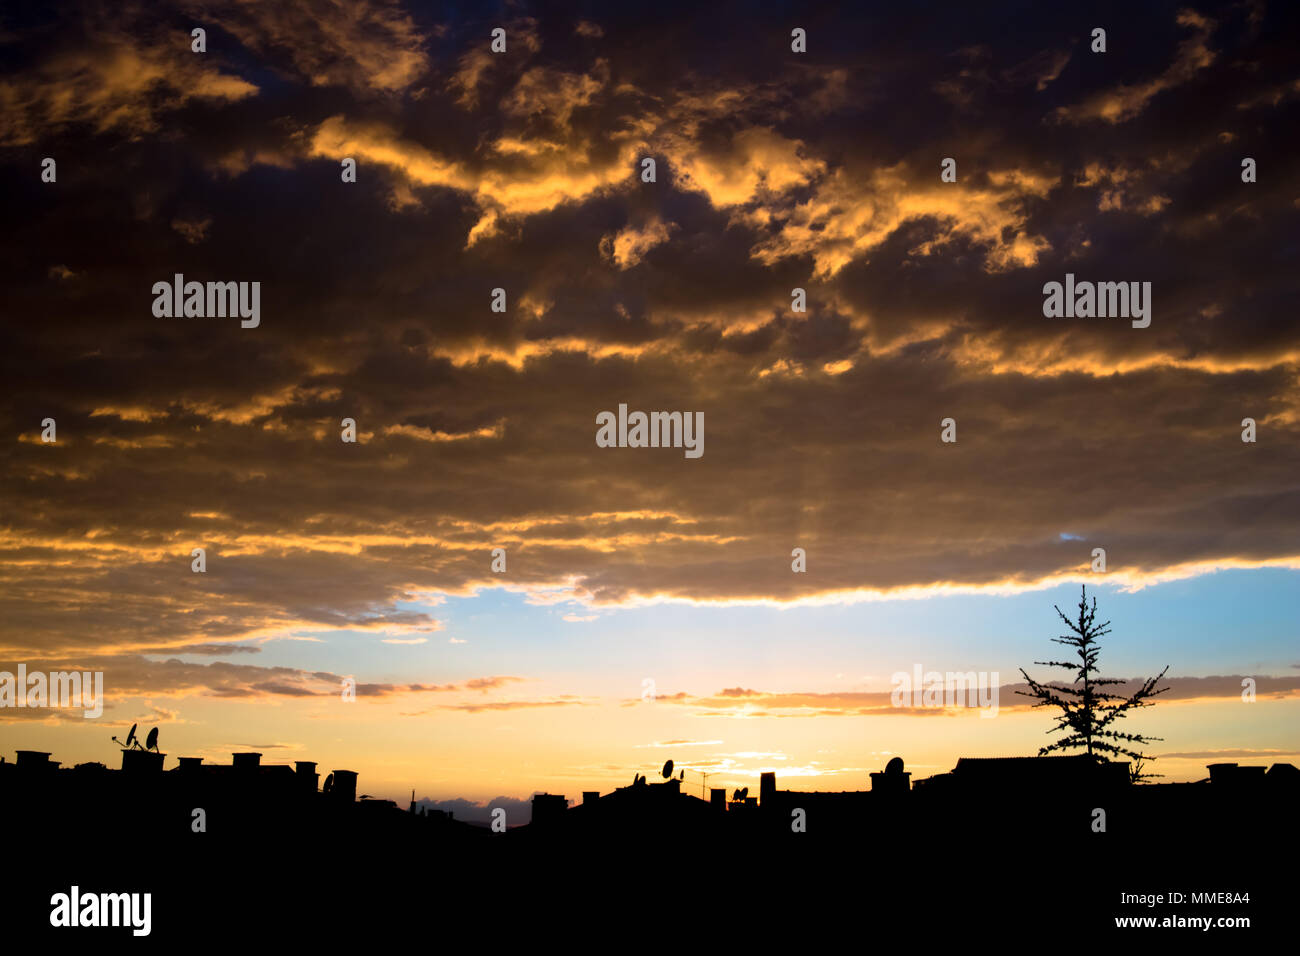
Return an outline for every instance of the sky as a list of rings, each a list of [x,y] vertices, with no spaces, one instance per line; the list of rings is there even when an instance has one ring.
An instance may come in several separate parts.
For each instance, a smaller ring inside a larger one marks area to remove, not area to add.
[[[1134,683],[1167,669],[1159,704],[1130,716],[1166,781],[1203,779],[1206,763],[1300,761],[1300,487],[1298,106],[1294,4],[1010,4],[997,15],[960,5],[604,5],[183,2],[58,4],[0,12],[0,191],[9,227],[0,238],[0,669],[103,671],[107,702],[99,719],[68,709],[0,708],[0,753],[46,749],[65,764],[117,760],[111,737],[134,723],[160,727],[164,752],[227,763],[235,750],[355,770],[370,795],[473,803],[617,787],[673,758],[691,786],[752,786],[766,769],[792,789],[856,790],[897,754],[916,778],[950,769],[959,757],[1032,754],[1051,740],[1052,718],[1015,692],[1041,678],[1084,585],[1110,625],[1101,672]],[[1149,327],[1115,317],[1047,317],[1044,284],[1078,281],[1151,283]],[[678,447],[602,447],[597,421],[620,406],[704,422],[699,456]],[[259,283],[258,317],[159,314],[155,284],[182,281]],[[998,708],[894,706],[894,674],[972,672],[998,691]]]

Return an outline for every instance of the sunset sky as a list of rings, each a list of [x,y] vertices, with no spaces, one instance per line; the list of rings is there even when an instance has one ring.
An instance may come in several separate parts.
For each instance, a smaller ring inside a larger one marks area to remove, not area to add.
[[[1300,762],[1300,164],[1300,76],[1294,55],[1300,6],[1273,0],[1226,4],[1013,5],[1014,15],[910,5],[483,5],[275,2],[101,2],[0,11],[0,278],[0,669],[104,671],[106,712],[0,709],[0,753],[48,749],[57,761],[119,763],[111,737],[134,722],[161,727],[162,750],[227,763],[233,750],[357,771],[365,794],[475,801],[615,788],[671,759],[720,786],[755,786],[763,769],[792,789],[857,790],[894,754],[918,777],[950,769],[958,757],[1031,754],[1050,740],[1051,716],[1013,693],[1060,651],[1052,643],[1085,583],[1114,632],[1103,641],[1103,675],[1143,679],[1169,665],[1168,692],[1124,728],[1165,738],[1148,749],[1168,781],[1202,779],[1207,762]],[[999,674],[999,715],[890,706],[891,674],[915,668]],[[1045,318],[1043,284],[1077,279],[1152,283],[1150,327],[1119,318]],[[596,447],[597,414],[628,409],[704,413],[704,450]],[[152,287],[185,280],[260,282],[260,320],[155,317]],[[191,549],[207,548],[207,572],[191,572]],[[807,53],[791,52],[791,29],[807,30]],[[1094,27],[1107,29],[1107,52],[1090,51]],[[957,442],[940,442],[942,419],[955,419]]]

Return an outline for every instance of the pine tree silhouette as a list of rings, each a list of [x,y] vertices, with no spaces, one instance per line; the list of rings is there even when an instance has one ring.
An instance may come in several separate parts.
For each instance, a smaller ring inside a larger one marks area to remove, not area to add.
[[[1062,711],[1049,733],[1064,733],[1063,737],[1040,749],[1039,756],[1062,750],[1082,749],[1098,762],[1106,762],[1108,754],[1128,756],[1136,762],[1130,773],[1133,781],[1160,775],[1141,773],[1143,762],[1155,758],[1132,749],[1130,745],[1141,746],[1163,739],[1118,731],[1113,725],[1132,709],[1153,705],[1150,699],[1170,688],[1155,688],[1168,670],[1168,664],[1157,677],[1145,680],[1135,693],[1128,697],[1103,689],[1109,686],[1126,683],[1122,679],[1098,677],[1099,639],[1110,632],[1110,622],[1096,624],[1097,609],[1095,596],[1090,606],[1083,586],[1077,621],[1071,621],[1055,606],[1056,611],[1074,634],[1055,637],[1053,641],[1076,649],[1079,662],[1035,661],[1039,665],[1064,668],[1076,672],[1072,685],[1041,684],[1020,669],[1031,690],[1016,693],[1038,699],[1034,706],[1055,706]]]

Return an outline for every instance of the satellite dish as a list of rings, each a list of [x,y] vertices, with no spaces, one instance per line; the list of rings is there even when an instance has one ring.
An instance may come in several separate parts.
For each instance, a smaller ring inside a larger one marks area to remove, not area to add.
[[[741,800],[741,792],[738,788],[734,790],[732,800],[738,802]]]
[[[679,775],[678,779],[680,780],[678,781],[684,781],[685,770],[682,770]]]
[[[739,799],[743,801],[747,798],[748,794],[748,787],[744,787],[746,788],[742,788],[738,791]]]
[[[151,729],[146,740],[146,749],[157,751],[158,747],[158,740],[159,732],[157,727]]]
[[[126,738],[125,747],[130,748],[134,742],[139,743],[136,739],[136,733],[138,724],[133,724]]]
[[[662,776],[666,779],[671,778],[673,773],[674,765],[673,761],[670,759],[664,763],[662,770]]]
[[[323,787],[323,792],[331,792],[334,778],[333,773],[329,773],[326,778]]]
[[[900,774],[904,772],[904,762],[900,757],[894,756],[887,764],[885,770],[886,774]]]

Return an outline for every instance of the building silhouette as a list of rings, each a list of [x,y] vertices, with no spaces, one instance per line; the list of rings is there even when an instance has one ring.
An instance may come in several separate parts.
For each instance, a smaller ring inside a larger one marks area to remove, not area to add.
[[[899,757],[871,775],[866,790],[834,792],[783,790],[775,772],[761,773],[757,795],[713,787],[707,799],[684,790],[680,777],[649,783],[643,775],[608,793],[588,790],[571,807],[563,794],[535,793],[531,821],[499,832],[435,810],[357,794],[357,774],[341,767],[322,775],[313,761],[268,766],[257,752],[234,753],[226,764],[185,756],[165,770],[166,754],[124,750],[119,770],[95,761],[65,768],[48,753],[22,750],[11,763],[0,758],[0,820],[34,908],[72,884],[110,889],[149,888],[158,894],[155,916],[185,938],[206,918],[239,919],[243,901],[272,900],[276,912],[385,913],[398,903],[414,914],[428,909],[431,891],[442,921],[454,921],[457,909],[486,904],[523,879],[531,886],[528,898],[545,919],[589,914],[605,885],[617,899],[654,899],[699,869],[707,884],[678,905],[698,905],[699,896],[743,907],[768,891],[784,905],[802,895],[812,875],[837,873],[849,859],[890,878],[872,887],[903,886],[891,907],[934,898],[950,913],[985,883],[1015,897],[1019,914],[1057,912],[1062,881],[1055,873],[1058,859],[1110,861],[1087,874],[1089,899],[1107,900],[1136,885],[1183,886],[1192,872],[1209,888],[1221,873],[1236,873],[1243,847],[1282,853],[1298,844],[1294,808],[1300,795],[1300,772],[1292,765],[1211,764],[1206,779],[1192,783],[1131,784],[1126,763],[1098,765],[1079,757],[963,757],[952,770],[913,781]],[[862,904],[856,881],[836,883],[827,876],[806,903],[831,913]],[[1139,871],[1116,865],[1137,847],[1159,848]],[[727,897],[706,877],[715,858],[728,868]]]
[[[1051,800],[1106,799],[1116,808],[1164,806],[1173,809],[1208,799],[1253,802],[1257,810],[1267,810],[1272,800],[1300,797],[1300,769],[1286,762],[1267,767],[1222,763],[1208,764],[1208,779],[1192,783],[1132,785],[1127,762],[1097,762],[1084,755],[1035,757],[961,757],[952,770],[913,781],[900,757],[893,757],[882,771],[869,773],[870,789],[855,791],[800,791],[779,789],[776,772],[761,772],[758,796],[739,790],[730,801],[724,788],[712,788],[707,801],[684,790],[678,777],[650,783],[641,775],[613,792],[584,791],[580,802],[571,807],[564,795],[539,792],[533,795],[531,821],[510,831],[629,832],[679,828],[723,831],[783,822],[797,808],[812,816],[835,817],[837,828],[861,828],[921,814],[941,818],[965,809],[1022,811],[1025,806],[1053,807]],[[322,786],[316,762],[298,760],[292,765],[263,765],[260,752],[233,752],[230,764],[206,763],[202,757],[179,757],[174,768],[164,771],[166,753],[124,748],[118,771],[96,762],[65,768],[47,752],[19,750],[13,763],[0,760],[0,809],[6,816],[49,815],[82,803],[130,814],[131,808],[150,808],[152,825],[172,827],[177,813],[203,807],[214,828],[232,822],[246,832],[268,829],[293,832],[327,824],[338,831],[356,827],[438,827],[442,837],[461,837],[487,828],[455,820],[453,813],[418,807],[414,797],[405,811],[394,801],[357,796],[358,774],[345,768],[331,770]]]

